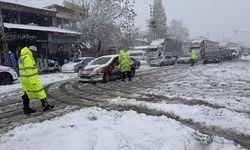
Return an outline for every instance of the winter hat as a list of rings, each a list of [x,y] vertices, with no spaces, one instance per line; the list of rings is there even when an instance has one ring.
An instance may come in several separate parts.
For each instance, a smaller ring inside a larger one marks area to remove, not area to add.
[[[33,51],[37,52],[37,47],[35,46],[29,46],[29,48],[32,52]]]

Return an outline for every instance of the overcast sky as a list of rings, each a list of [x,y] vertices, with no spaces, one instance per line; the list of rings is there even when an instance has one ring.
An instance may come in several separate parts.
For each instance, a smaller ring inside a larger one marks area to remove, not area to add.
[[[209,32],[209,38],[214,40],[221,41],[224,39],[226,40],[230,39],[237,42],[241,41],[249,45],[250,45],[250,34],[244,33],[239,33],[235,34],[235,30],[241,30],[250,32],[250,0],[163,0],[164,5],[166,10],[166,14],[168,19],[168,24],[173,19],[182,19],[185,26],[189,29],[191,37],[195,38],[201,35],[206,36]],[[136,0],[136,5],[135,10],[138,16],[136,18],[136,26],[140,27],[143,31],[147,29],[146,21],[149,17],[149,4],[154,2],[152,0]],[[16,2],[20,4],[37,7],[41,7],[55,3],[61,5],[63,0],[0,0],[1,1]]]

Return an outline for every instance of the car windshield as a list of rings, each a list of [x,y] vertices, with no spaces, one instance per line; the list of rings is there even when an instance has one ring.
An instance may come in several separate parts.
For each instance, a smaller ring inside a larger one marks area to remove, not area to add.
[[[99,58],[95,60],[90,64],[92,65],[100,65],[105,64],[112,58],[110,57],[102,57],[100,58]]]
[[[74,63],[81,62],[83,60],[81,59],[77,59],[73,61]]]

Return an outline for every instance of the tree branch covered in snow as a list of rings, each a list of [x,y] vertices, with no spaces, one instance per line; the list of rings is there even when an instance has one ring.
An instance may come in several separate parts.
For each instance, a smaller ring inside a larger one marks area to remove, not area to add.
[[[77,2],[75,1],[78,5],[86,7],[88,10],[88,18],[81,18],[80,25],[80,31],[84,34],[82,38],[83,41],[88,41],[92,47],[92,49],[98,53],[102,50],[108,49],[110,47],[123,47],[122,41],[127,40],[123,38],[131,38],[131,36],[126,36],[133,33],[134,23],[134,18],[136,15],[134,11],[134,5],[135,1],[127,0],[78,0]]]
[[[188,28],[186,28],[183,24],[182,20],[177,20],[173,19],[170,24],[169,27],[169,33],[171,38],[177,39],[181,41],[185,41],[189,40],[189,32]]]

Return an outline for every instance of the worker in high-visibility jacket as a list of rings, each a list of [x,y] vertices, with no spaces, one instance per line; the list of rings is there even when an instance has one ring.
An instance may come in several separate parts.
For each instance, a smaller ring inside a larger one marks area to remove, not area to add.
[[[125,81],[126,77],[127,74],[128,77],[130,82],[131,80],[131,60],[129,56],[124,50],[120,50],[119,53],[118,61],[120,65],[120,70],[122,73],[122,81]]]
[[[23,94],[22,92],[23,108],[25,114],[30,114],[36,112],[36,111],[30,108],[29,101],[33,99],[40,99],[42,106],[43,111],[51,110],[54,106],[49,105],[46,99],[46,94],[42,85],[40,82],[37,68],[34,57],[37,52],[37,48],[34,46],[30,46],[29,48],[25,47],[21,49],[20,57],[18,63],[20,76],[20,80],[22,85]]]
[[[195,49],[191,49],[190,54],[191,67],[192,66],[194,66],[194,64],[197,58],[197,53]]]

